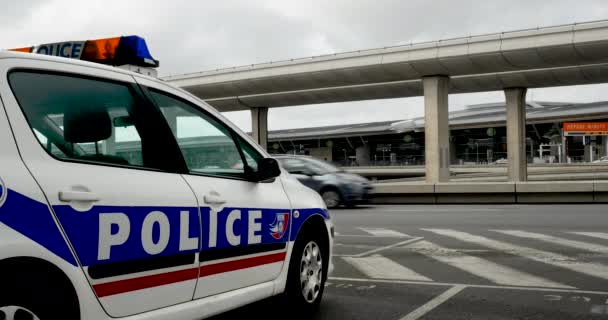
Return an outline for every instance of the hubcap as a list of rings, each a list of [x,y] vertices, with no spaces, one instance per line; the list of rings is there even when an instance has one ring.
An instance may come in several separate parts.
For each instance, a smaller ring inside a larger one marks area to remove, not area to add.
[[[325,203],[328,208],[332,208],[337,207],[339,203],[339,198],[340,200],[338,193],[334,191],[327,191],[323,193],[322,197]]]
[[[323,272],[322,269],[323,263],[320,248],[314,241],[310,241],[305,247],[302,255],[300,267],[300,275],[301,291],[305,300],[309,303],[313,303],[317,298],[321,289]]]
[[[5,306],[0,308],[0,320],[41,320],[34,313],[27,309],[23,307],[17,306]]]

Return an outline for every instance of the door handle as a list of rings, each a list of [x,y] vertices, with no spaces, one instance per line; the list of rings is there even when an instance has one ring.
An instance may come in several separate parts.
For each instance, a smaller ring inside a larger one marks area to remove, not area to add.
[[[84,191],[59,191],[59,200],[63,202],[95,202],[100,201],[100,197],[95,193]]]
[[[220,195],[216,192],[212,192],[204,196],[204,202],[208,204],[215,205],[220,205],[226,203],[226,200],[222,199]]]

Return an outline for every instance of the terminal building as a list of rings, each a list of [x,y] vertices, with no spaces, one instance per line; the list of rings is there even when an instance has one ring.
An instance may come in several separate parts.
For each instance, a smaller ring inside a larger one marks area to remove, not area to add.
[[[309,128],[270,131],[268,149],[272,153],[284,153],[310,155],[344,166],[425,165],[424,117],[403,120]],[[597,135],[583,136],[568,136],[564,133],[563,124],[569,122],[608,122],[608,102],[580,103],[528,101],[526,108],[526,155],[528,163],[556,163],[595,162],[608,155],[608,136]],[[474,105],[449,113],[450,137],[450,161],[452,165],[465,164],[482,164],[505,163],[507,158],[506,117],[505,102]]]
[[[340,166],[398,166],[425,165],[425,123],[424,116],[405,120],[269,131],[268,150],[271,154],[289,154],[310,155],[333,163]],[[529,101],[526,106],[526,158],[528,163],[587,163],[600,161],[608,155],[608,134],[608,129],[598,135],[569,135],[564,130],[564,123],[596,123],[608,126],[608,102],[576,103]],[[462,110],[449,112],[450,139],[450,165],[476,165],[503,164],[507,162],[506,112],[504,103],[488,103],[468,106]],[[220,163],[222,159],[216,151],[231,143],[220,137],[206,136],[195,136],[180,139],[190,163]],[[119,136],[114,146],[118,155],[128,159],[141,157],[137,141],[123,141]]]

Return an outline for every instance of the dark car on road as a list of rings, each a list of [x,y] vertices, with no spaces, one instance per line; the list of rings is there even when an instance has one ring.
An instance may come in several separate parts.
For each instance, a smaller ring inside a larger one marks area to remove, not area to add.
[[[282,155],[275,157],[279,162],[283,168],[296,177],[300,182],[318,192],[322,197],[328,208],[334,208],[342,205],[350,207],[368,200],[373,189],[369,180],[361,176],[342,170],[327,162],[308,156]]]

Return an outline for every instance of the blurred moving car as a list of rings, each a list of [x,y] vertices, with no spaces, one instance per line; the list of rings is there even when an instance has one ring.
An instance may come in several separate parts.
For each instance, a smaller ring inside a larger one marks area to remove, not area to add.
[[[507,164],[508,162],[508,160],[504,158],[502,158],[497,160],[493,163],[496,164]]]
[[[600,159],[593,161],[593,163],[604,163],[608,164],[608,156],[603,156],[605,157],[601,157]]]
[[[344,171],[327,162],[308,156],[282,155],[275,157],[279,162],[283,168],[296,177],[300,182],[318,192],[322,197],[328,208],[335,208],[341,205],[352,207],[359,203],[369,200],[371,192],[373,189],[369,180],[359,175]]]

